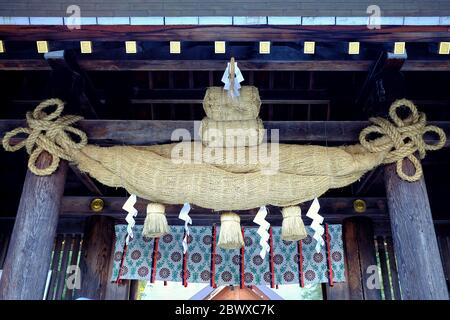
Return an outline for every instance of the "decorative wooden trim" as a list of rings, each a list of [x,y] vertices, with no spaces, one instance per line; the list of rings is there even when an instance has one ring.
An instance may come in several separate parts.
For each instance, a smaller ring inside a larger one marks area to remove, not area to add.
[[[93,41],[171,41],[175,39],[185,41],[291,41],[295,42],[313,40],[317,42],[355,41],[359,39],[365,42],[387,42],[400,41],[429,42],[448,41],[450,37],[450,32],[447,26],[386,26],[377,30],[371,30],[364,26],[326,26],[320,25],[300,26],[285,25],[281,26],[259,25],[221,26],[199,25],[167,25],[163,26],[147,25],[86,25],[79,29],[70,30],[67,26],[61,25],[0,25],[0,38],[4,40],[35,41],[45,39],[49,41],[59,40],[64,41],[77,41],[81,39]]]

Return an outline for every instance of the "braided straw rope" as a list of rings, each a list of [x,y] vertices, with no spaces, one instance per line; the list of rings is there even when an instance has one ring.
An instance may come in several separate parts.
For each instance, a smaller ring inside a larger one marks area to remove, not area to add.
[[[425,117],[410,101],[402,100],[394,102],[389,113],[393,123],[379,118],[370,119],[373,125],[363,130],[360,136],[361,144],[338,147],[328,147],[309,145],[279,144],[275,150],[265,144],[255,147],[221,148],[217,158],[210,158],[211,148],[204,147],[194,150],[203,143],[193,141],[171,144],[135,147],[131,146],[100,147],[87,144],[86,134],[70,126],[82,118],[75,116],[60,116],[64,105],[60,100],[52,99],[40,104],[34,111],[27,114],[28,127],[15,129],[4,136],[3,145],[6,151],[16,151],[24,147],[30,155],[28,167],[36,175],[48,175],[57,169],[60,158],[72,161],[79,169],[107,186],[125,188],[128,192],[153,202],[169,204],[182,204],[187,202],[202,207],[217,210],[244,210],[269,205],[285,207],[295,205],[318,197],[329,189],[346,186],[358,180],[368,171],[383,163],[397,162],[397,171],[400,177],[407,181],[414,181],[420,178],[422,171],[416,152],[423,159],[427,150],[436,150],[444,146],[446,137],[442,130],[433,126],[427,126]],[[244,163],[227,161],[229,149],[249,155],[261,147],[266,149],[268,154],[274,151],[277,170],[270,175],[261,170],[267,166],[263,157],[254,163],[246,155]],[[35,162],[43,150],[49,152],[53,158],[49,167],[42,169],[36,168]],[[401,170],[404,157],[410,159],[416,167],[415,175],[409,176]],[[428,132],[439,135],[439,141],[433,145],[424,144],[423,135]],[[411,115],[405,119],[400,119],[396,112],[401,105],[409,108]],[[18,134],[25,134],[29,136],[17,145],[11,145],[10,140]],[[174,161],[173,155],[180,153],[180,147],[185,155],[182,162]],[[56,111],[48,114],[42,110],[56,104]],[[369,134],[382,134],[381,138],[368,141]],[[80,142],[73,142],[72,135],[78,135]],[[227,224],[232,221],[223,221]]]
[[[427,150],[439,150],[445,145],[446,139],[446,135],[442,129],[431,125],[426,126],[426,117],[424,113],[418,111],[416,106],[410,101],[406,99],[402,99],[394,102],[391,106],[389,111],[389,115],[393,122],[379,117],[369,119],[369,121],[375,124],[362,130],[359,137],[360,144],[371,152],[385,152],[387,153],[383,163],[396,163],[396,170],[399,177],[406,181],[411,182],[419,180],[423,173],[420,161],[417,157],[416,152],[422,160],[425,156]],[[415,173],[411,175],[407,175],[403,170],[403,162],[406,158],[411,161],[415,169]],[[427,133],[436,133],[439,139],[436,144],[426,144],[422,136]],[[404,106],[409,110],[409,116],[402,120],[398,115],[397,109]],[[373,140],[368,140],[368,135],[373,133],[379,134],[383,137]]]
[[[71,161],[71,153],[73,149],[80,149],[87,144],[87,137],[85,133],[80,130],[73,127],[71,125],[82,119],[80,116],[68,115],[60,117],[64,107],[64,103],[58,99],[49,99],[39,104],[33,112],[27,112],[26,117],[28,128],[20,127],[5,134],[2,143],[5,150],[13,152],[18,150],[24,147],[29,155],[28,167],[30,171],[39,176],[52,174],[58,167],[60,159]],[[52,161],[48,167],[44,168],[36,168],[36,162],[42,151],[48,152],[52,157]],[[18,134],[25,134],[29,136],[14,146],[10,144],[10,140]],[[49,113],[44,112],[45,108],[56,106],[56,111]],[[68,133],[71,133],[79,137],[80,142],[74,142]]]

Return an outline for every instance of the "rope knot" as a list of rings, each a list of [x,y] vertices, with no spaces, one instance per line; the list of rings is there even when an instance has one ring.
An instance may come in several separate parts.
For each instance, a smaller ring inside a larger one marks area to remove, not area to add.
[[[389,115],[392,121],[378,117],[368,119],[374,124],[361,131],[359,138],[361,145],[371,152],[385,152],[386,156],[383,163],[396,163],[396,169],[397,173],[403,180],[411,182],[419,180],[423,173],[422,167],[417,155],[423,160],[428,150],[436,150],[440,149],[445,145],[446,139],[446,134],[441,128],[430,125],[426,126],[426,117],[424,113],[418,111],[416,106],[410,100],[402,99],[394,102],[391,106],[389,111]],[[414,174],[410,175],[406,174],[403,170],[403,163],[404,159],[409,159],[415,168]],[[434,144],[427,144],[424,139],[425,133],[435,133],[438,137],[438,141]],[[409,115],[403,119],[398,115],[397,110],[401,107],[405,107],[409,110]],[[372,140],[367,139],[369,135],[374,133],[382,136]]]
[[[12,152],[16,151],[24,147],[29,155],[28,167],[30,171],[37,175],[50,175],[57,169],[61,158],[70,161],[73,149],[80,149],[87,144],[87,137],[85,133],[71,125],[84,118],[73,115],[60,116],[64,108],[64,103],[59,99],[49,99],[40,103],[33,112],[27,112],[26,119],[28,127],[19,127],[5,134],[2,142],[5,150]],[[52,161],[48,167],[44,168],[36,168],[36,162],[42,151],[48,152],[52,157]],[[10,140],[20,134],[24,134],[29,135],[24,139],[15,145],[11,145]],[[43,111],[50,106],[56,106],[56,110],[50,113]],[[75,142],[69,134],[70,133],[79,137],[79,142]]]

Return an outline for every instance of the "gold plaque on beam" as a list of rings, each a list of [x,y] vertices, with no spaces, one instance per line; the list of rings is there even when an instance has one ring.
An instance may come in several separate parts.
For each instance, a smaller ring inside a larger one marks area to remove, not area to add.
[[[353,202],[353,205],[355,212],[360,213],[361,213],[365,212],[367,207],[366,206],[366,202],[364,200],[358,199]]]
[[[137,52],[137,46],[135,41],[126,41],[125,44],[126,53],[129,54],[136,54]]]
[[[352,55],[356,55],[360,53],[360,43],[358,42],[349,42],[348,50],[348,54]]]
[[[173,54],[180,54],[181,52],[181,43],[178,41],[170,41],[170,53]]]
[[[104,200],[100,198],[96,198],[91,201],[90,206],[91,210],[95,212],[101,212],[103,210],[104,206]]]
[[[450,54],[450,42],[440,42],[439,47],[439,54],[446,54],[446,55]]]
[[[4,44],[2,40],[0,40],[0,53],[4,53],[5,51]]]
[[[225,41],[215,41],[215,53],[218,54],[224,54],[226,51],[226,46]]]
[[[315,42],[313,41],[305,41],[304,44],[304,53],[307,54],[315,54]]]
[[[80,47],[81,53],[85,54],[89,54],[92,53],[92,45],[91,41],[80,41]]]
[[[262,54],[270,54],[271,49],[271,45],[270,41],[260,41],[259,44],[259,53]]]
[[[405,54],[405,42],[395,42],[394,45],[394,54],[399,55]]]
[[[38,53],[47,53],[48,51],[48,42],[46,41],[36,41],[37,49]]]

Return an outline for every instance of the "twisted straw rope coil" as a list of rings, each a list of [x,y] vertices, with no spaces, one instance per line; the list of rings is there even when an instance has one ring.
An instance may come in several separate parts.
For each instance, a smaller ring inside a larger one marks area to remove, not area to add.
[[[218,121],[249,120],[257,118],[260,111],[261,103],[258,89],[253,86],[242,86],[239,97],[230,97],[229,93],[221,87],[209,87],[206,91],[203,102],[203,107],[208,118]]]
[[[362,130],[359,137],[360,144],[370,152],[387,152],[382,163],[396,163],[396,169],[397,173],[401,179],[411,182],[419,180],[423,173],[422,166],[415,153],[418,152],[420,159],[424,158],[427,150],[436,150],[440,149],[445,145],[446,139],[446,134],[441,128],[430,125],[426,126],[426,117],[424,113],[418,111],[416,106],[410,101],[406,99],[402,99],[394,102],[391,106],[389,111],[389,115],[393,123],[389,122],[389,120],[378,117],[368,119],[375,124]],[[415,169],[415,173],[411,175],[407,175],[403,170],[403,162],[406,158],[411,161]],[[438,140],[436,144],[426,144],[423,137],[427,132],[437,134]],[[404,105],[409,111],[409,116],[402,120],[398,115],[397,110]],[[368,136],[373,133],[382,134],[381,138],[369,141]]]
[[[49,99],[39,104],[33,112],[27,112],[26,117],[28,128],[19,127],[5,134],[2,142],[5,150],[13,152],[18,150],[24,147],[29,155],[28,167],[30,171],[39,176],[48,175],[52,174],[58,167],[60,159],[71,161],[71,150],[83,148],[87,143],[87,137],[85,133],[80,130],[73,127],[71,125],[84,118],[73,115],[68,115],[60,117],[64,107],[64,103],[58,99]],[[43,151],[47,151],[52,157],[52,162],[48,167],[40,169],[36,167],[36,162],[40,155]],[[16,145],[11,145],[10,141],[14,136],[27,133],[28,137]],[[50,113],[43,112],[45,109],[52,106],[56,106],[56,110]],[[79,137],[80,142],[74,142],[68,133],[71,133]]]
[[[107,163],[92,161],[96,158],[101,158],[101,154],[106,152],[109,156],[120,147],[102,148],[87,145],[86,154],[80,153],[80,149],[86,146],[87,142],[86,134],[70,125],[82,119],[82,117],[70,115],[60,117],[63,110],[63,102],[58,99],[50,99],[43,102],[32,112],[28,112],[26,116],[28,128],[17,128],[6,134],[3,139],[3,146],[6,151],[16,151],[24,147],[30,155],[28,167],[35,175],[49,175],[57,169],[60,159],[76,162],[77,166],[83,164],[83,168],[93,176],[108,185],[119,186],[114,172],[106,169]],[[389,114],[393,122],[380,118],[371,118],[372,125],[362,130],[359,138],[361,145],[342,147],[345,152],[346,156],[353,157],[354,162],[360,160],[358,170],[368,170],[378,163],[377,159],[368,160],[367,164],[361,157],[365,155],[378,154],[383,157],[382,163],[396,163],[398,176],[407,181],[416,181],[421,177],[422,173],[420,162],[414,154],[418,152],[420,159],[424,157],[427,150],[436,150],[441,148],[445,145],[446,137],[444,131],[434,126],[426,126],[426,118],[424,114],[418,112],[416,106],[410,101],[404,99],[396,101],[391,107]],[[281,159],[293,152],[307,152],[305,156],[314,150],[325,156],[323,147],[288,145],[280,145]],[[280,164],[287,173],[292,172],[300,176],[304,166],[319,168],[317,160],[313,164],[303,163],[299,168],[302,159],[296,158]],[[52,155],[52,163],[46,168],[41,169],[36,167],[35,163],[39,156],[44,150]],[[349,173],[349,179],[323,186],[320,190],[325,191],[329,188],[341,186],[352,182],[364,172]],[[402,162],[406,157],[414,164],[416,171],[411,177],[403,173]],[[435,144],[426,144],[423,139],[423,135],[428,132],[436,133],[440,140]],[[400,119],[397,114],[397,109],[403,106],[407,107],[411,114],[405,119]],[[335,163],[334,158],[326,161],[332,161],[333,166],[339,166],[329,173],[336,171],[341,173],[352,169],[343,167],[341,162]],[[28,137],[16,145],[11,145],[10,140],[18,134],[27,134]],[[200,170],[206,166],[210,170],[216,170],[207,163],[203,165],[194,167],[186,170]],[[56,110],[51,113],[44,113],[44,109],[56,104]],[[319,195],[315,192],[304,199],[296,199],[295,204]],[[381,134],[381,138],[369,140],[369,135],[374,133]],[[245,164],[240,173],[247,173],[253,177],[257,172],[244,170]],[[174,166],[170,162],[170,168],[184,172],[184,167]],[[337,154],[337,148],[327,148],[326,153]],[[147,147],[150,152],[159,150],[162,146]],[[153,164],[166,165],[165,158],[159,157],[159,162]],[[69,133],[79,136],[79,142],[74,142]],[[232,175],[233,167],[226,172],[227,176]],[[321,176],[324,172],[314,172],[308,173]],[[247,205],[239,205],[237,209],[247,208]],[[282,201],[284,206],[294,202]],[[217,178],[224,173],[219,169]],[[102,175],[108,171],[108,179]],[[130,185],[120,185],[129,188],[134,187]],[[240,169],[239,165],[235,165],[236,169]],[[138,151],[132,148],[128,151]]]

